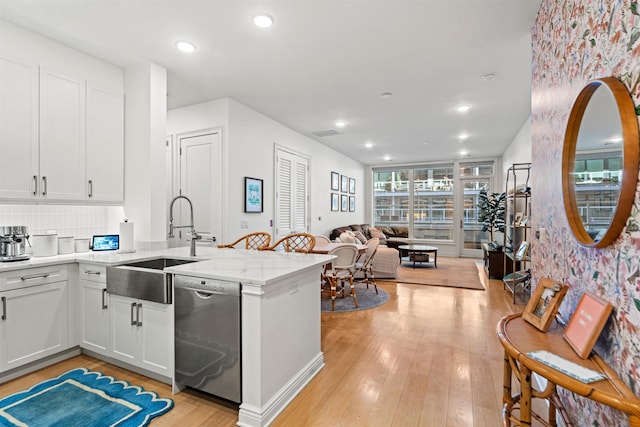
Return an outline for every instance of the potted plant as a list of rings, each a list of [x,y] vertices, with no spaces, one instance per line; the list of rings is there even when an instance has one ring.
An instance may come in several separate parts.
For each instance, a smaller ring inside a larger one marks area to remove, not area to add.
[[[494,231],[497,230],[501,232],[505,232],[505,207],[506,193],[493,193],[489,194],[486,189],[482,189],[479,194],[479,208],[480,206],[479,221],[483,224],[482,232],[489,231],[490,233],[490,242],[494,242]]]

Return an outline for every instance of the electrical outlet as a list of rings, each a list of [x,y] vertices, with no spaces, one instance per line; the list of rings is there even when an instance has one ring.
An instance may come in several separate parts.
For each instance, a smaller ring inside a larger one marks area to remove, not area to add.
[[[248,227],[248,221],[241,221],[240,225],[241,229],[247,229]]]
[[[542,244],[543,243],[545,242],[546,234],[546,229],[544,228],[539,228],[539,240]]]

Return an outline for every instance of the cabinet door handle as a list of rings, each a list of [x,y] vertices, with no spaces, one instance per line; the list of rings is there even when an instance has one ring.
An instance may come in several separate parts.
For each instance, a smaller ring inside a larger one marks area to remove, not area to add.
[[[143,304],[139,303],[137,305],[136,315],[137,319],[137,326],[140,327],[142,326],[141,313],[142,305]]]
[[[102,291],[102,309],[108,309],[107,298],[107,291],[105,287]]]
[[[89,191],[88,192],[88,196],[90,199],[93,195],[93,184],[92,180],[88,180]]]
[[[23,281],[39,279],[45,279],[51,275],[48,273],[43,273],[41,274],[36,274],[23,276],[20,278],[22,282]]]
[[[37,194],[38,181],[38,177],[39,176],[35,175],[33,177],[33,182],[34,186],[33,191],[33,195],[36,196]]]
[[[47,180],[46,176],[43,176],[42,179],[42,195],[45,196],[47,192]]]
[[[95,275],[100,276],[101,274],[101,272],[99,271],[95,271],[87,270],[83,272],[83,273],[87,275]]]
[[[136,303],[132,303],[131,306],[131,325],[136,326],[137,324],[137,320],[134,319],[134,311],[135,311],[137,306]]]
[[[1,319],[2,320],[6,320],[6,297],[2,296],[4,297],[1,297],[3,312]]]

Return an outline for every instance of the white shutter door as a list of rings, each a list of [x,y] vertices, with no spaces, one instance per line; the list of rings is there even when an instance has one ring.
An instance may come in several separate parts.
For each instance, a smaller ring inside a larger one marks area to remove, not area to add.
[[[308,175],[309,158],[277,148],[276,157],[276,205],[275,209],[276,223],[275,238],[278,239],[292,233],[308,232],[309,173]]]

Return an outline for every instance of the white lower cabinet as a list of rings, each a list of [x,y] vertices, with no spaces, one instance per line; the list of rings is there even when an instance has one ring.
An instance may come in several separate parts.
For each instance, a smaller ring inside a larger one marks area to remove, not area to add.
[[[81,337],[80,343],[81,347],[103,355],[108,356],[110,352],[109,326],[109,296],[106,290],[106,274],[105,267],[80,264],[79,269],[80,309]]]
[[[66,266],[55,266],[54,270],[49,268],[28,269],[0,274],[0,372],[12,369],[68,349],[68,321],[67,274]]]
[[[141,368],[169,377],[172,375],[171,366],[172,319],[169,305],[114,295],[109,295],[110,337],[111,357]]]

